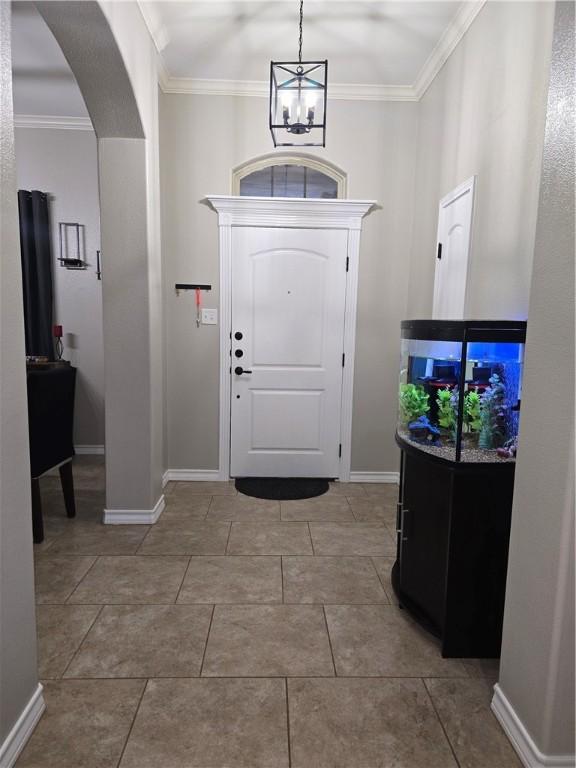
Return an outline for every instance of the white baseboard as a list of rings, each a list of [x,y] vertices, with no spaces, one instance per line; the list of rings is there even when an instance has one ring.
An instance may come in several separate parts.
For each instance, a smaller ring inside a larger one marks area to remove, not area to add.
[[[45,703],[43,695],[43,686],[39,684],[27,704],[14,726],[0,747],[0,768],[12,768],[31,735],[45,709]]]
[[[76,455],[104,455],[105,451],[105,445],[75,445],[74,448]]]
[[[126,510],[114,509],[104,509],[104,524],[114,524],[118,525],[131,524],[153,524],[157,521],[165,507],[165,499],[163,494],[152,510],[144,510],[130,509]]]
[[[200,481],[217,482],[222,480],[219,470],[168,469],[164,472],[163,479],[163,488],[169,481]],[[399,472],[353,472],[350,473],[350,482],[361,483],[391,483],[398,484],[399,480]]]
[[[380,483],[399,484],[399,472],[364,472],[350,471],[350,482],[357,483]]]
[[[573,768],[575,764],[575,755],[546,755],[539,750],[534,741],[503,692],[498,683],[494,687],[494,694],[491,704],[491,708],[514,748],[523,764],[527,768]]]
[[[204,470],[182,469],[169,469],[164,472],[163,481],[163,486],[165,486],[168,481],[200,481],[217,482],[221,480],[219,470]]]

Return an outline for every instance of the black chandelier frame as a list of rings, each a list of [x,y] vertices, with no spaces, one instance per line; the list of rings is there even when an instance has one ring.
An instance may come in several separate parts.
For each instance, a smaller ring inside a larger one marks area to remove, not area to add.
[[[282,146],[325,146],[326,136],[327,88],[328,60],[302,61],[303,19],[303,0],[300,1],[299,36],[298,61],[271,61],[270,68],[269,125],[275,147]],[[282,107],[282,122],[277,122],[280,113],[278,101],[279,93],[297,92],[300,109],[297,121],[289,123],[290,113],[286,106]],[[322,97],[322,122],[314,122],[319,110],[317,105],[310,107],[303,103],[304,93],[314,93]],[[322,141],[279,141],[276,132],[285,131],[291,136],[304,138],[307,134],[311,137],[321,131]],[[285,72],[287,77],[284,81],[278,82],[277,72]],[[311,76],[315,71],[319,71],[316,77]]]

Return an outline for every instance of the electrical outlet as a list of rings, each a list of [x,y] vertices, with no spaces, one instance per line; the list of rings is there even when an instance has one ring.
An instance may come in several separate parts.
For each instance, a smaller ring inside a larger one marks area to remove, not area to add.
[[[206,308],[201,310],[201,321],[203,325],[217,325],[218,321],[218,313],[217,309],[210,309]]]

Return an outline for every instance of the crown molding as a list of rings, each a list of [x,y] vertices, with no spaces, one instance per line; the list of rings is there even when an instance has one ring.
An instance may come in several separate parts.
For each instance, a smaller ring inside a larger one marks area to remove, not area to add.
[[[168,76],[158,80],[164,93],[177,94],[220,96],[240,96],[269,97],[269,81],[243,81],[212,79],[179,78]],[[328,99],[337,100],[401,101],[417,101],[418,98],[412,86],[407,85],[393,86],[370,84],[341,84],[329,83],[328,90]]]
[[[341,84],[329,83],[327,99],[338,100],[397,101],[416,102],[420,100],[442,68],[485,4],[487,0],[465,0],[446,29],[421,69],[413,84],[403,85],[369,84]],[[169,42],[169,35],[167,30],[151,12],[147,4],[138,0],[137,3],[157,52],[158,68],[158,81],[163,92],[171,94],[220,96],[251,96],[267,98],[269,94],[269,85],[268,81],[211,79],[205,79],[171,76],[161,53]]]
[[[137,5],[157,52],[160,54],[164,47],[168,44],[170,39],[168,31],[165,25],[163,25],[152,3],[137,0],[136,5]]]
[[[43,115],[36,115],[14,114],[14,124],[16,128],[58,129],[63,130],[94,131],[90,117],[57,116]]]
[[[162,56],[158,51],[156,58],[157,64],[158,82],[162,91],[166,93],[170,92],[169,87],[170,76]]]
[[[460,5],[459,9],[428,58],[417,77],[413,85],[417,100],[421,99],[461,40],[485,4],[487,0],[468,0]]]

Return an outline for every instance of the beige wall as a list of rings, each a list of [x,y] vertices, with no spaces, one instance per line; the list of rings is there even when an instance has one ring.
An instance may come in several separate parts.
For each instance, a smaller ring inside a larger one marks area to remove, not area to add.
[[[396,408],[399,322],[403,317],[431,316],[438,203],[441,197],[474,173],[478,179],[466,316],[526,318],[534,241],[553,12],[551,3],[487,2],[419,104],[330,101],[327,149],[312,149],[349,173],[348,197],[376,199],[383,208],[365,219],[361,254],[353,430],[352,470],[360,471],[396,471],[399,462],[393,440]],[[195,329],[191,296],[174,297],[173,284],[178,281],[219,283],[216,216],[197,202],[207,193],[229,193],[232,167],[271,150],[265,98],[161,95],[161,142],[163,245],[166,327],[166,461],[169,468],[216,469],[218,430],[218,328]],[[218,306],[217,290],[206,297],[207,305]]]
[[[469,281],[465,315],[469,318],[526,319],[536,218],[554,4],[545,2],[487,2],[420,102],[414,225],[408,309],[411,317],[431,317],[439,199],[472,175],[477,176]]]
[[[22,284],[19,241],[13,126],[10,41],[10,3],[0,3],[0,251],[2,255],[0,262],[0,750],[7,749],[6,739],[37,688],[37,669],[30,489],[28,430],[24,341]]]
[[[164,283],[165,289],[167,380],[167,464],[169,468],[218,469],[218,327],[206,326],[195,329],[193,295],[174,296],[175,282],[205,282],[213,284],[213,291],[205,296],[205,306],[218,306],[218,236],[216,215],[198,201],[207,194],[230,194],[232,168],[273,149],[267,125],[267,99],[253,97],[162,95],[160,103]],[[348,198],[377,200],[381,208],[365,218],[361,246],[353,428],[352,469],[359,471],[397,471],[399,457],[393,441],[396,405],[399,322],[405,317],[414,174],[414,153],[418,104],[332,101],[329,105],[328,149],[308,149],[320,158],[325,158],[348,172]]]
[[[555,39],[551,71],[545,145],[529,313],[519,449],[515,483],[500,680],[502,691],[538,749],[545,755],[574,755],[574,447],[574,213],[574,122],[576,117],[574,87],[574,4],[565,2],[557,3]],[[551,756],[548,765],[560,765]]]
[[[104,446],[104,371],[102,325],[102,282],[96,278],[96,250],[100,248],[100,219],[97,150],[96,137],[92,131],[61,130],[30,128],[16,128],[16,156],[18,189],[38,189],[48,193],[52,234],[53,277],[54,289],[54,322],[64,326],[64,357],[77,367],[76,396],[74,420],[74,445]],[[89,265],[86,270],[66,270],[59,265],[59,232],[58,225],[61,221],[78,222],[84,225],[86,256]]]

